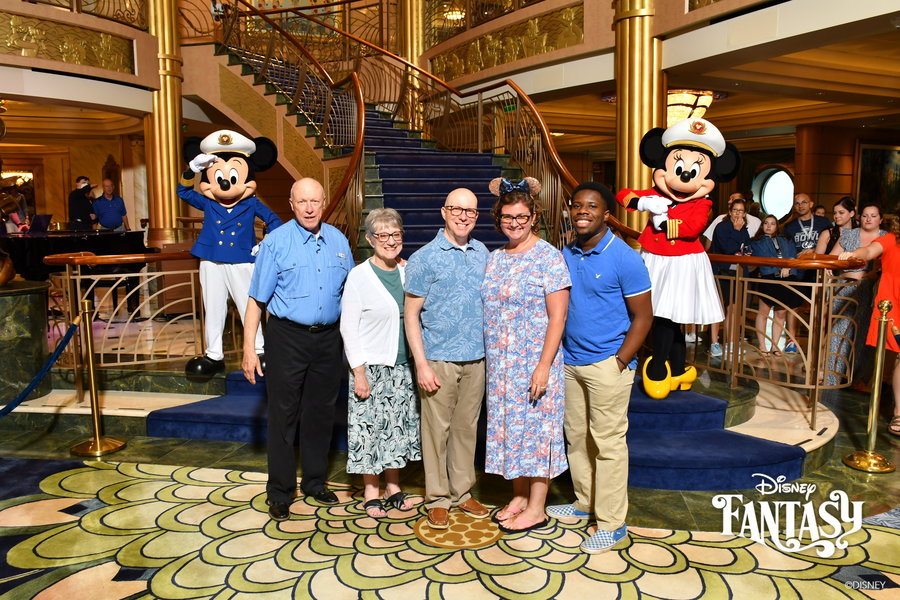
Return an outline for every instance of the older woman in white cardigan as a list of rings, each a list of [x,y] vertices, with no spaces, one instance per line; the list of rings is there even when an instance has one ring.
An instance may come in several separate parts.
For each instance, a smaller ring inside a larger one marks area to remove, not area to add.
[[[402,219],[394,209],[374,209],[365,220],[366,238],[374,249],[375,255],[351,270],[344,287],[340,330],[351,370],[348,409],[348,473],[362,474],[364,483],[364,510],[372,518],[385,518],[388,509],[410,510],[413,505],[399,487],[399,470],[412,460],[421,460],[419,424],[414,379],[410,370],[403,323],[403,295],[404,267],[396,260],[402,248]],[[383,471],[385,478],[385,495],[380,494],[380,475]]]

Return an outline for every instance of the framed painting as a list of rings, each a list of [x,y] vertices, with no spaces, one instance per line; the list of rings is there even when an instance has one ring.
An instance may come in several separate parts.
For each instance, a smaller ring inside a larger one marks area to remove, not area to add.
[[[870,202],[876,202],[882,206],[884,213],[897,214],[900,207],[900,146],[869,144],[860,144],[857,174],[857,193],[856,198],[859,203]]]

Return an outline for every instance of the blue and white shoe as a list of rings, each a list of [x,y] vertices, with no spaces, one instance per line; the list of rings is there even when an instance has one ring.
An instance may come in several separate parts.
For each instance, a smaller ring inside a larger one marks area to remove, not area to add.
[[[597,554],[606,552],[612,549],[619,543],[625,539],[627,535],[627,525],[623,524],[620,528],[614,531],[597,530],[593,535],[582,543],[580,547],[583,552],[591,554]]]
[[[710,355],[714,357],[719,357],[723,355],[723,347],[717,342],[713,342],[710,347]]]
[[[787,343],[783,351],[788,354],[795,354],[799,353],[798,345],[792,340]]]
[[[587,512],[583,512],[575,509],[573,504],[565,504],[563,505],[555,505],[547,506],[545,510],[546,515],[554,518],[586,520],[591,518],[591,514]]]

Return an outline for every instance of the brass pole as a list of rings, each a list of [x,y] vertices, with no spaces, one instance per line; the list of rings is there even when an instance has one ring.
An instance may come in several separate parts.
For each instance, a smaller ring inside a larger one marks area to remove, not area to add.
[[[421,56],[424,51],[424,34],[422,10],[422,2],[418,0],[402,0],[400,7],[401,11],[400,21],[402,25],[402,51],[407,59],[416,66],[421,66]],[[414,70],[407,69],[404,73],[407,85],[404,101],[408,107],[408,114],[405,118],[409,121],[411,129],[420,130],[424,128],[424,117],[423,108],[419,102],[421,83]]]
[[[641,163],[639,155],[640,140],[647,131],[656,126],[663,125],[664,89],[661,65],[661,41],[652,37],[651,32],[654,10],[654,0],[616,0],[614,22],[616,37],[615,47],[616,109],[617,126],[616,139],[616,188],[645,189],[650,183],[650,169]],[[626,211],[621,207],[617,207],[617,217],[627,225],[639,231],[645,226],[647,215],[636,211]]]
[[[145,118],[145,135],[148,141],[147,148],[148,208],[150,223],[147,245],[159,247],[166,243],[178,242],[175,218],[181,214],[182,204],[176,195],[175,188],[180,177],[182,162],[180,158],[182,111],[181,83],[183,79],[181,71],[182,60],[179,48],[176,0],[151,0],[149,4],[150,32],[158,40],[159,48],[158,52],[160,88],[152,93],[152,113]]]
[[[80,322],[80,317],[78,308],[80,300],[80,276],[77,282],[74,276],[74,270],[72,264],[67,264],[66,269],[67,293],[68,297],[67,308],[69,323]],[[74,381],[76,393],[76,401],[80,406],[84,401],[84,385],[82,369],[83,362],[82,357],[82,348],[80,335],[75,335],[73,341],[73,346],[72,350]],[[79,267],[78,272],[79,277],[81,273]]]
[[[81,322],[84,326],[83,331],[85,338],[85,349],[87,361],[89,390],[90,390],[93,434],[92,438],[78,443],[71,447],[70,452],[78,456],[88,456],[97,457],[120,450],[126,445],[125,441],[102,436],[102,424],[96,380],[93,332],[92,328],[94,311],[91,299],[84,299],[82,305]]]
[[[855,469],[871,473],[889,473],[895,470],[894,464],[886,458],[874,451],[877,431],[877,412],[880,401],[887,326],[890,320],[887,315],[893,307],[889,300],[883,300],[877,305],[881,315],[877,320],[879,324],[876,349],[875,376],[872,386],[868,418],[868,439],[867,450],[855,452],[843,458],[843,462],[848,466]]]

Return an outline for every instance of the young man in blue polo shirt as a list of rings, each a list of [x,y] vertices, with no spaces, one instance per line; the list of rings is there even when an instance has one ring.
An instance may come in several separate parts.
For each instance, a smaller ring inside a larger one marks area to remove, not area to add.
[[[637,362],[635,357],[652,324],[651,284],[648,272],[640,256],[606,226],[610,206],[615,206],[615,197],[604,185],[587,181],[575,189],[570,210],[577,239],[562,250],[572,281],[566,327],[563,339],[566,385],[565,428],[569,466],[575,494],[575,503],[546,507],[550,517],[586,520],[596,516],[598,530],[580,545],[585,553],[598,553],[610,550],[626,536],[628,453],[626,444],[627,412]]]

